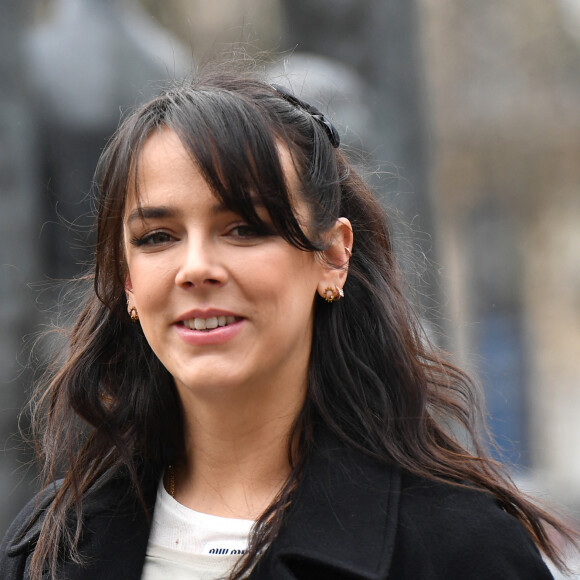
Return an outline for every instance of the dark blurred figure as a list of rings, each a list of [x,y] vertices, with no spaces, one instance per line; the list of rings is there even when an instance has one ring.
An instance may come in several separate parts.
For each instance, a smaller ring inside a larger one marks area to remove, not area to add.
[[[92,177],[99,154],[118,124],[120,113],[136,103],[153,95],[160,81],[181,74],[185,68],[184,51],[170,35],[156,26],[136,0],[55,0],[49,20],[32,30],[28,40],[29,76],[34,92],[34,107],[41,133],[42,180],[41,185],[47,220],[42,232],[43,263],[49,276],[66,279],[78,273],[80,265],[90,260],[90,243],[86,233],[92,221],[88,194]]]

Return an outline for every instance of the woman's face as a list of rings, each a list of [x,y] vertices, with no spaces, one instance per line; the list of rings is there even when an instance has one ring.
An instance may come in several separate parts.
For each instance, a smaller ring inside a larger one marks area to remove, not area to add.
[[[152,349],[174,378],[182,398],[188,393],[211,395],[233,389],[243,389],[248,392],[274,388],[287,396],[300,397],[304,394],[311,343],[315,295],[336,280],[336,270],[331,270],[315,254],[298,250],[277,235],[258,235],[240,216],[221,206],[174,132],[164,129],[152,134],[141,153],[138,179],[140,212],[135,191],[129,193],[124,219],[124,242],[128,267],[127,288],[130,304],[137,308],[142,329]],[[288,153],[281,149],[281,159],[291,191],[295,191],[296,176]],[[298,215],[302,208],[298,201]]]

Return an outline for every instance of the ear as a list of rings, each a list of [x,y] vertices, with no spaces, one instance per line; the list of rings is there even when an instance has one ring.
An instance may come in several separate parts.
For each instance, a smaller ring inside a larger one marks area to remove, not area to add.
[[[130,295],[132,293],[133,289],[132,283],[131,281],[130,274],[127,272],[125,280],[125,292],[127,296],[127,300],[129,301]]]
[[[339,217],[328,234],[330,241],[328,248],[323,252],[323,256],[325,263],[323,274],[317,288],[318,293],[324,298],[328,299],[328,288],[332,289],[334,299],[339,299],[340,295],[339,292],[344,286],[347,278],[349,262],[352,251],[353,243],[353,236],[352,227],[350,221],[344,217]]]

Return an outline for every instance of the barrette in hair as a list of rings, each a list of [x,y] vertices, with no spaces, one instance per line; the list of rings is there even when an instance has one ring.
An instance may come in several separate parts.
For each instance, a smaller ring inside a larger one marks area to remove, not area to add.
[[[285,88],[280,85],[272,84],[272,88],[286,101],[310,114],[322,127],[325,131],[333,147],[338,148],[340,144],[340,137],[338,132],[334,126],[320,110],[300,99],[291,93]]]

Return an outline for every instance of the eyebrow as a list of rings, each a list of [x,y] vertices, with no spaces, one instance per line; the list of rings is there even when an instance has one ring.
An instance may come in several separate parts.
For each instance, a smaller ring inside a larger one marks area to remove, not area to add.
[[[137,220],[144,221],[150,219],[155,219],[176,217],[179,212],[172,208],[165,206],[142,207],[141,206],[132,211],[127,220],[127,224],[131,224],[132,222]]]
[[[136,220],[143,221],[157,219],[163,219],[180,217],[183,213],[179,210],[169,206],[141,206],[134,209],[129,215],[127,219],[127,224],[129,225]],[[221,202],[216,202],[210,209],[210,214],[214,216],[231,211],[233,211]],[[257,206],[260,207],[262,204],[258,202]]]

